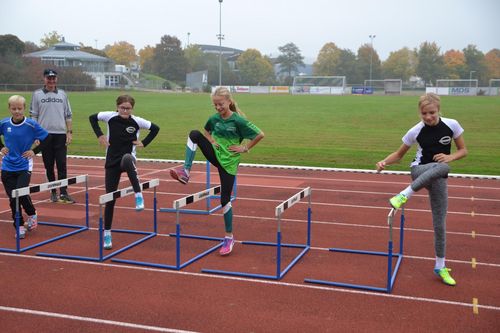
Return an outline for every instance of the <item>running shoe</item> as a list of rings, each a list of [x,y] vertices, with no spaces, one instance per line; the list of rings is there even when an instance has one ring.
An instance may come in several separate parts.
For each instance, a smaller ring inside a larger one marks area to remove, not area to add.
[[[19,229],[19,239],[24,239],[26,235],[26,228],[24,226],[20,226]],[[17,232],[15,235],[15,238],[17,238]]]
[[[28,227],[28,231],[32,231],[37,228],[37,215],[35,214],[33,215],[28,217],[27,223]]]
[[[183,184],[187,184],[189,180],[190,177],[189,176],[185,170],[183,166],[178,166],[180,167],[170,169],[170,174],[173,179],[177,180]]]
[[[71,204],[75,203],[75,201],[69,194],[65,193],[59,196],[59,198],[58,202],[67,204]]]
[[[443,283],[447,285],[454,286],[456,285],[456,281],[453,279],[449,273],[451,270],[451,269],[444,267],[445,268],[438,269],[434,269],[434,273],[439,277],[442,279]]]
[[[57,202],[58,202],[58,198],[57,193],[56,191],[51,191],[51,196],[50,201],[54,203]]]
[[[234,238],[225,237],[221,248],[219,252],[222,257],[231,253],[235,242],[234,239]]]
[[[107,235],[104,235],[104,241],[103,248],[107,250],[110,250],[112,247],[112,238],[111,234]]]
[[[392,207],[396,209],[400,209],[407,201],[408,199],[405,195],[401,194],[399,194],[391,198],[390,199],[389,201]]]
[[[140,196],[135,198],[135,207],[136,211],[140,211],[144,210],[144,200],[142,196]]]

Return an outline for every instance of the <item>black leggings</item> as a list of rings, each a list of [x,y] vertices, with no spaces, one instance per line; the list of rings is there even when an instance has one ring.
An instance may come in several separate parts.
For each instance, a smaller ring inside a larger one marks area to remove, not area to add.
[[[189,135],[192,142],[197,144],[205,157],[208,161],[218,169],[221,185],[221,206],[223,207],[230,202],[231,196],[232,191],[235,179],[235,176],[228,173],[221,165],[217,159],[213,146],[208,140],[200,131],[196,130],[192,130]]]
[[[105,169],[105,181],[106,193],[115,192],[118,188],[118,186],[122,172],[127,172],[128,177],[131,183],[135,193],[141,192],[137,171],[135,163],[135,158],[130,154],[126,154],[122,157],[120,165],[116,165],[112,167]],[[106,202],[105,208],[104,221],[106,230],[111,230],[113,218],[114,208],[116,200],[111,200],[113,201]]]
[[[14,221],[14,228],[15,226],[16,200],[11,197],[12,190],[29,186],[31,176],[31,172],[27,170],[21,171],[8,171],[2,170],[1,175],[1,179],[8,197],[12,214],[12,217]],[[21,205],[23,207],[27,215],[31,216],[36,214],[35,206],[34,208],[30,195],[19,197],[20,222],[20,226],[24,225],[24,222],[21,209]]]
[[[46,171],[47,180],[50,182],[56,180],[55,177],[54,166],[57,165],[57,172],[58,180],[67,179],[67,157],[66,134],[49,134],[50,136],[51,144],[45,147],[42,152],[43,161]],[[61,187],[60,190],[62,194],[67,194],[67,187]]]

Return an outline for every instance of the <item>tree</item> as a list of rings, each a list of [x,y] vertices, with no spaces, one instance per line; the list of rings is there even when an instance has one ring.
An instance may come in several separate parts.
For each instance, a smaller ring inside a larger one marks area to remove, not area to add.
[[[339,61],[341,50],[337,47],[335,43],[329,42],[324,45],[321,49],[318,55],[317,59],[313,64],[313,74],[316,75],[325,76],[338,75],[335,71]]]
[[[440,53],[440,49],[435,42],[425,42],[420,45],[420,47],[417,52],[417,56],[418,62],[416,74],[420,77],[428,84],[437,79],[443,78],[445,73],[445,69],[443,56]]]
[[[464,78],[466,71],[465,55],[461,51],[452,49],[445,52],[443,59],[447,74],[448,79],[459,79]]]
[[[148,45],[143,48],[143,49],[139,50],[138,55],[139,53],[139,62],[140,66],[143,71],[151,73],[152,72],[151,67],[151,62],[154,56],[155,48],[149,45]]]
[[[40,47],[33,42],[29,41],[25,41],[27,42],[24,42],[25,46],[25,48],[24,52],[26,53],[30,53],[35,52],[40,50]]]
[[[63,41],[63,36],[58,34],[56,31],[53,31],[47,34],[44,34],[44,36],[40,41],[42,48],[48,48],[58,43]]]
[[[416,65],[416,60],[414,52],[405,47],[397,51],[391,52],[387,60],[382,63],[383,79],[400,79],[404,82],[408,82],[411,76],[415,75]]]
[[[301,55],[300,50],[294,43],[289,43],[277,49],[282,53],[277,57],[276,62],[280,66],[279,73],[281,74],[286,73],[286,81],[289,85],[292,81],[292,73],[298,73],[298,67],[305,65],[303,61],[304,57]]]
[[[152,69],[153,73],[166,79],[181,82],[185,81],[185,78],[187,62],[184,56],[184,52],[181,46],[180,40],[174,36],[164,35],[161,39],[160,43],[156,45],[154,55],[152,61]]]
[[[346,76],[346,80],[351,83],[361,82],[358,72],[356,62],[356,56],[351,50],[347,49],[342,49],[339,54],[338,61],[335,71],[336,75],[341,76]]]
[[[238,69],[239,67],[240,77],[242,84],[253,85],[265,85],[273,83],[274,79],[274,70],[269,58],[263,57],[259,51],[255,49],[248,49],[240,55],[237,61]]]
[[[4,56],[8,54],[21,55],[24,51],[25,48],[25,44],[16,36],[14,35],[8,34],[6,35],[0,35],[0,56]]]
[[[475,45],[470,44],[465,48],[463,50],[465,60],[469,74],[469,79],[471,76],[471,71],[475,72],[473,79],[478,79],[480,85],[487,85],[488,83],[487,77],[488,77],[487,69],[483,53],[477,49]]]
[[[202,51],[200,47],[195,44],[191,44],[184,49],[184,52],[187,63],[187,72],[189,73],[207,69],[207,65],[206,60]]]
[[[500,77],[500,49],[493,49],[486,53],[486,54],[484,58],[485,62],[488,72],[489,76],[488,79],[499,79]]]
[[[370,66],[371,68],[371,80],[381,79],[381,62],[377,52],[373,49],[372,45],[368,44],[364,44],[358,49],[357,60],[357,64],[358,70],[360,74],[361,79],[370,79]]]
[[[124,66],[130,67],[131,63],[135,62],[137,60],[137,56],[135,48],[133,45],[125,41],[119,41],[121,42],[116,42],[111,46],[106,46],[105,51],[106,55],[113,60],[117,64],[126,65]]]

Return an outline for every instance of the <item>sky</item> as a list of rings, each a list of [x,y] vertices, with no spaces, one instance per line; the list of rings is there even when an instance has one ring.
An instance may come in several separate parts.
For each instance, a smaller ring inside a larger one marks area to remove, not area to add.
[[[471,43],[484,53],[494,48],[500,49],[500,0],[363,0],[221,0],[167,0],[82,0],[54,0],[50,1],[30,0],[0,0],[0,35],[12,34],[24,41],[31,41],[38,45],[43,36],[53,31],[65,37],[67,42],[89,46],[100,49],[120,41],[126,41],[134,45],[137,51],[148,45],[155,46],[164,35],[176,36],[185,47],[188,43],[218,45],[219,22],[224,36],[222,45],[243,50],[254,47],[264,55],[279,56],[279,47],[293,42],[299,49],[307,64],[314,62],[325,43],[334,42],[340,49],[348,49],[355,53],[361,45],[372,43],[381,60],[386,60],[390,53],[404,47],[417,48],[425,41],[437,43],[443,53],[449,49],[461,50]]]

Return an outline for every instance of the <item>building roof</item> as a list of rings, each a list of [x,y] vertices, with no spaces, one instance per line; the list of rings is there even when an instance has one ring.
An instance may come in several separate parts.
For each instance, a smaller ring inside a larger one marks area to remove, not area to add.
[[[219,54],[220,51],[224,58],[230,58],[236,56],[234,55],[238,56],[244,52],[245,51],[233,48],[215,45],[200,44],[196,44],[201,50],[204,53],[208,53]]]
[[[112,60],[108,58],[96,55],[86,52],[80,50],[80,46],[74,44],[68,43],[63,40],[63,41],[54,45],[48,49],[30,53],[23,55],[27,57],[48,58],[54,58],[75,59],[84,61],[103,62],[112,62]]]

